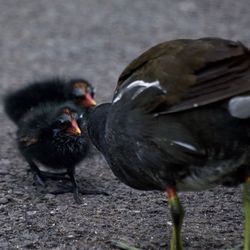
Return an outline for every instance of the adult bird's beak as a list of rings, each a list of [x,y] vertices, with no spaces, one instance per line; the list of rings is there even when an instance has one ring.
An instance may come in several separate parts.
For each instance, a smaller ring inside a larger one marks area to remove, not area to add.
[[[69,127],[67,131],[71,134],[76,136],[80,136],[81,135],[81,131],[76,121],[76,120],[73,119],[71,122],[71,126]]]
[[[88,93],[85,94],[85,99],[83,101],[83,105],[87,107],[96,106],[96,101],[91,97],[92,96]]]

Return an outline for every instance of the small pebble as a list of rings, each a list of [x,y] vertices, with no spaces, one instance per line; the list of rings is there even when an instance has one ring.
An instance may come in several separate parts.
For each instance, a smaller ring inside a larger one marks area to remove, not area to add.
[[[30,216],[32,216],[36,214],[38,212],[36,211],[27,211],[27,215]]]
[[[9,174],[8,170],[6,169],[0,169],[0,175],[5,175]]]
[[[1,165],[9,165],[10,164],[10,160],[8,159],[1,159],[0,162]],[[7,169],[6,170],[7,172]]]
[[[68,209],[68,206],[66,205],[60,205],[62,206],[58,206],[56,210],[60,211],[64,211]]]
[[[8,242],[0,242],[0,249],[9,249],[8,244]]]
[[[56,211],[55,210],[51,210],[50,213],[51,215],[55,215],[56,213]]]
[[[15,190],[13,193],[16,195],[23,195],[25,193],[21,190]]]
[[[4,197],[2,198],[0,198],[0,204],[7,204],[8,203],[8,199]]]
[[[49,199],[54,199],[56,196],[53,194],[46,194],[44,197],[44,198]]]

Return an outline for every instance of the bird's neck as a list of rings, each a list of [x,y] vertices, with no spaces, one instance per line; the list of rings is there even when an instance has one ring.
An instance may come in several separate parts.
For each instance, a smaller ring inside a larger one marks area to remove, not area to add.
[[[89,136],[92,142],[98,150],[102,152],[105,156],[106,145],[105,134],[106,122],[111,104],[110,103],[106,103],[98,106],[94,109],[90,111],[88,122],[88,130]]]

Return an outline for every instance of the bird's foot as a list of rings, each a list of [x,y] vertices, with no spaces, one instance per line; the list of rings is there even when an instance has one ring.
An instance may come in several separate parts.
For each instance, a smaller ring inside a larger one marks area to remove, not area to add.
[[[45,187],[47,186],[45,182],[47,180],[45,179],[60,180],[67,180],[68,182],[69,178],[63,173],[54,173],[39,171],[41,172],[34,172],[34,176],[35,182],[39,184],[40,186]]]
[[[80,204],[81,202],[79,194],[79,192],[76,188],[76,190],[73,189],[73,187],[64,187],[50,192],[48,193],[56,195],[68,193],[73,193],[74,198],[77,204]]]
[[[222,250],[243,250],[244,248],[244,244],[242,243],[237,245],[236,246],[224,249]]]
[[[109,194],[101,190],[95,190],[85,189],[81,189],[78,187],[74,188],[76,187],[69,186],[71,187],[65,187],[65,186],[60,189],[50,192],[50,193],[55,195],[69,193],[73,193],[74,199],[75,200],[77,204],[79,204],[81,203],[80,194],[85,195],[109,195]]]
[[[79,192],[84,195],[103,195],[107,196],[110,195],[106,192],[102,190],[95,189],[91,190],[87,189],[80,189]]]
[[[111,245],[120,249],[127,250],[140,250],[139,248],[132,246],[126,242],[118,240],[112,240],[108,242],[112,243],[111,244]]]
[[[34,184],[35,185],[37,184],[43,187],[46,187],[45,179],[41,172],[36,165],[32,162],[28,165],[31,166],[27,169],[27,173],[29,174],[31,173],[33,174]]]
[[[54,180],[68,180],[66,181],[70,180],[66,175],[66,173],[56,173],[41,171],[40,173],[44,178],[48,178]]]

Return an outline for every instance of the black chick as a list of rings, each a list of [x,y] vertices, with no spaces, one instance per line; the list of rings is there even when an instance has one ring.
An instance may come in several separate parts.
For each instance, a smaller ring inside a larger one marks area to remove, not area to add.
[[[71,103],[67,103],[59,105],[54,103],[47,103],[37,107],[31,111],[26,113],[19,122],[19,127],[17,133],[17,141],[19,149],[21,153],[29,164],[31,168],[36,174],[39,180],[43,182],[45,177],[48,177],[48,172],[42,172],[37,164],[41,164],[51,170],[58,171],[58,170],[62,171],[69,176],[73,186],[73,192],[76,202],[79,202],[79,191],[75,176],[75,168],[78,163],[83,160],[87,154],[89,147],[89,142],[86,130],[83,129],[86,120],[82,111],[78,107]],[[97,191],[89,191],[79,190],[83,193],[101,193]],[[56,172],[55,177],[60,175]]]
[[[134,188],[144,190],[158,190],[167,192],[173,223],[173,232],[171,242],[171,250],[182,250],[181,229],[184,212],[177,195],[177,191],[199,191],[219,185],[236,185],[244,182],[244,191],[243,196],[245,215],[245,231],[244,250],[250,249],[250,119],[250,51],[240,43],[216,38],[204,38],[195,40],[176,40],[160,44],[150,49],[136,59],[124,70],[119,79],[113,102],[98,106],[90,115],[88,123],[88,131],[91,139],[98,149],[102,152],[115,175],[124,183]]]
[[[86,109],[97,104],[94,99],[94,89],[92,85],[87,81],[83,79],[78,78],[67,80],[60,78],[53,78],[49,79],[38,81],[33,82],[22,88],[12,93],[7,94],[4,101],[5,105],[4,104],[5,110],[10,119],[17,124],[22,117],[27,112],[43,103],[50,102],[61,102],[72,101],[81,108]]]

